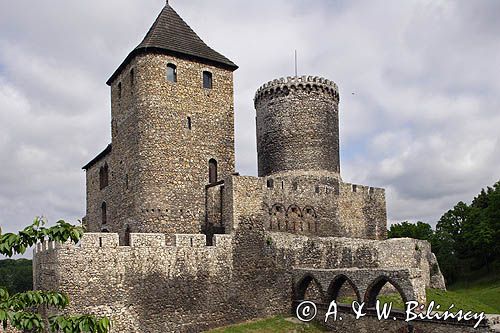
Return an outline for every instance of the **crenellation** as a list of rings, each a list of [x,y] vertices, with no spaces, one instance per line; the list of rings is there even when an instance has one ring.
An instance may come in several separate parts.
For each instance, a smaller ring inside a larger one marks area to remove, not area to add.
[[[318,89],[322,89],[326,93],[330,94],[338,99],[339,97],[338,87],[337,84],[330,80],[326,79],[322,77],[310,76],[302,76],[298,77],[290,77],[275,79],[264,84],[258,89],[254,99],[256,101],[260,98],[266,96],[273,95],[277,89],[283,90],[285,89],[289,90],[296,89],[305,89],[307,84],[310,88]]]

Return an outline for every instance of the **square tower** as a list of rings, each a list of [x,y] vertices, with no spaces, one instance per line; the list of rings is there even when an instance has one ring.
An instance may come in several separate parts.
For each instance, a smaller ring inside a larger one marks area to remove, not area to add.
[[[235,64],[206,45],[173,9],[167,3],[142,42],[132,51],[107,82],[111,86],[112,128],[112,145],[83,168],[87,171],[87,210],[86,223],[89,231],[102,231],[119,232],[125,241],[129,232],[194,233],[202,232],[205,222],[205,186],[233,173],[235,168],[234,147],[234,124],[233,71],[238,68]],[[107,176],[107,185],[100,184]]]

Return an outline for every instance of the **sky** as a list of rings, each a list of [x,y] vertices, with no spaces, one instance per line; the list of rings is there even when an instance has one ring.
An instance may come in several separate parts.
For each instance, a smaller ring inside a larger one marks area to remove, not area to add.
[[[500,19],[500,1],[395,0],[391,1],[281,0],[267,1],[203,0],[170,0],[171,5],[206,43],[240,66],[235,75],[236,156],[238,172],[245,175],[257,175],[253,97],[259,86],[272,79],[294,75],[294,49],[298,52],[299,75],[320,75],[339,84],[341,98],[340,111],[341,167],[344,181],[386,188],[389,223],[421,220],[434,225],[441,215],[459,201],[469,202],[481,189],[500,180]],[[43,215],[53,222],[59,219],[75,222],[85,214],[85,175],[81,167],[110,143],[110,91],[105,82],[133,48],[141,41],[164,5],[164,0],[94,0],[78,1],[56,0],[0,0],[0,222],[3,232],[15,231],[29,224],[35,216]]]

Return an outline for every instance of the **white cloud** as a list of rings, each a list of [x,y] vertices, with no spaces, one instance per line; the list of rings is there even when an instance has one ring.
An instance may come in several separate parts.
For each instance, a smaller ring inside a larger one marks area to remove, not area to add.
[[[387,187],[389,221],[414,220],[436,221],[443,212],[460,200],[469,200],[483,187],[500,179],[499,125],[500,53],[499,23],[494,13],[498,13],[499,3],[492,1],[287,1],[283,0],[242,2],[194,0],[189,2],[172,1],[172,5],[207,43],[241,66],[235,74],[236,137],[238,170],[244,174],[256,174],[255,130],[253,100],[254,91],[266,81],[293,73],[293,50],[298,49],[300,74],[322,75],[337,82],[341,90],[341,137],[343,178],[348,181]],[[0,224],[10,231],[25,225],[37,214],[45,214],[52,219],[65,218],[73,221],[84,214],[84,174],[79,168],[109,143],[110,106],[109,89],[104,83],[130,50],[139,43],[161,8],[162,1],[73,1],[49,0],[44,2],[8,1],[0,2],[0,153],[2,165],[0,172]]]

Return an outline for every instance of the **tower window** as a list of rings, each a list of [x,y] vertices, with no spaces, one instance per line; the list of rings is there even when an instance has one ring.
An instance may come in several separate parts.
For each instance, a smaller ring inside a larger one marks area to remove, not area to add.
[[[217,161],[214,159],[210,159],[209,164],[209,183],[212,184],[217,182]]]
[[[121,83],[122,82],[118,83],[118,98],[121,99],[122,95],[122,87]]]
[[[187,127],[190,131],[192,128],[192,122],[191,117],[187,117]]]
[[[272,179],[268,179],[267,182],[267,187],[269,188],[273,188],[274,186],[274,180]]]
[[[168,64],[167,65],[167,74],[166,72],[167,80],[170,82],[177,82],[177,69],[176,65],[170,63]]]
[[[105,165],[100,168],[99,172],[99,176],[100,188],[101,190],[108,186],[109,182],[109,169],[107,163],[105,163]]]
[[[204,71],[203,74],[203,88],[210,89],[212,89],[212,73],[207,71]]]
[[[101,221],[103,225],[107,224],[107,206],[105,202],[103,202],[101,206]]]
[[[135,83],[135,74],[134,69],[131,69],[130,74],[130,85],[133,87]]]

